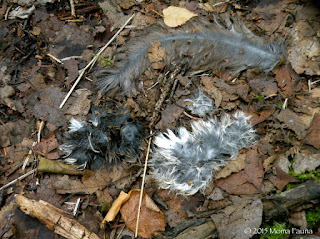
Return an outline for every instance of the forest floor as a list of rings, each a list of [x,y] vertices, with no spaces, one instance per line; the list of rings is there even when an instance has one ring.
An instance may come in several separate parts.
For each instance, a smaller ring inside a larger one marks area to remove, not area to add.
[[[140,213],[139,235],[143,237],[182,238],[320,238],[320,29],[320,7],[317,1],[280,0],[230,1],[140,1],[136,0],[114,1],[74,1],[74,8],[70,7],[70,1],[42,0],[3,0],[0,5],[0,202],[0,238],[60,238],[56,223],[51,227],[24,213],[27,209],[15,200],[15,194],[23,195],[34,206],[42,200],[64,211],[67,218],[78,222],[100,238],[128,238],[134,235],[132,222],[123,215],[136,215],[140,193],[131,192],[134,202],[123,208],[113,221],[100,228],[102,220],[120,193],[141,188],[142,177],[150,130],[148,127],[153,119],[155,134],[183,126],[189,128],[191,120],[198,120],[199,116],[189,111],[185,100],[197,96],[200,87],[204,94],[213,100],[213,110],[205,117],[213,117],[240,110],[251,116],[251,122],[257,133],[258,139],[255,145],[241,151],[237,159],[231,162],[221,171],[204,191],[185,197],[161,188],[149,176],[151,168],[147,170],[145,192],[157,206],[157,213]],[[162,10],[170,6],[177,6],[186,9],[212,21],[214,15],[228,12],[241,18],[251,31],[267,40],[284,39],[286,44],[285,62],[268,74],[248,70],[241,73],[236,80],[228,80],[229,72],[210,72],[193,76],[189,72],[177,74],[175,84],[170,84],[168,94],[160,109],[161,113],[155,119],[153,114],[159,97],[162,93],[160,84],[154,85],[164,69],[148,69],[137,82],[141,90],[134,97],[126,97],[114,89],[104,95],[97,91],[92,74],[97,67],[107,67],[113,64],[113,52],[150,25],[162,20]],[[137,162],[105,166],[95,170],[60,169],[61,165],[55,165],[64,155],[58,148],[63,142],[71,118],[89,119],[91,106],[97,106],[112,113],[128,112],[144,126],[145,136],[141,148],[143,153]],[[97,59],[95,66],[85,74],[63,107],[59,107],[79,75],[79,71],[83,69],[134,12],[134,18]],[[141,210],[147,210],[144,202]],[[163,228],[166,232],[155,232]],[[37,213],[47,214],[39,209]]]

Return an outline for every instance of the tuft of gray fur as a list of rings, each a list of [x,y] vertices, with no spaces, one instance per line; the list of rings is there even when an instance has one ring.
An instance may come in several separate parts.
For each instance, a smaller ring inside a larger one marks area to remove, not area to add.
[[[150,43],[154,41],[159,41],[166,51],[166,62],[168,70],[172,70],[178,65],[183,65],[185,69],[194,70],[217,70],[221,71],[226,70],[235,75],[240,72],[247,69],[254,68],[264,72],[269,72],[279,63],[284,52],[284,47],[282,43],[278,42],[265,43],[263,39],[255,35],[239,20],[233,20],[233,24],[228,18],[224,19],[226,26],[221,24],[216,20],[214,24],[202,18],[193,18],[184,25],[175,29],[165,26],[161,21],[145,30],[140,36],[130,40],[125,47],[119,49],[115,55],[116,63],[114,68],[105,68],[96,72],[98,88],[104,93],[119,85],[125,93],[129,95],[135,90],[135,81],[150,65],[147,55]]]
[[[191,132],[183,127],[178,129],[177,135],[170,130],[166,133],[162,133],[155,138],[154,144],[155,146],[150,163],[152,170],[152,176],[159,184],[161,188],[172,190],[182,195],[192,195],[202,189],[204,189],[218,171],[229,161],[235,159],[240,149],[247,147],[254,143],[256,137],[255,132],[251,125],[248,121],[250,117],[246,116],[243,112],[239,111],[232,116],[228,115],[223,116],[219,122],[214,119],[195,121],[191,123]]]
[[[87,168],[95,169],[98,168],[106,162],[110,163],[122,159],[128,162],[134,162],[140,154],[140,150],[139,148],[142,137],[142,126],[132,119],[129,114],[120,114],[116,115],[111,113],[107,113],[96,107],[92,107],[91,110],[92,111],[91,118],[88,122],[77,120],[72,118],[70,121],[69,132],[65,139],[65,143],[58,148],[65,153],[64,162],[69,164],[73,164],[82,169]]]
[[[201,89],[200,87],[199,90],[199,91],[196,97],[185,99],[184,101],[192,103],[189,105],[187,105],[187,109],[191,111],[194,114],[196,114],[200,116],[200,117],[204,117],[205,116],[207,112],[212,112],[215,110],[212,104],[212,99],[206,96]]]

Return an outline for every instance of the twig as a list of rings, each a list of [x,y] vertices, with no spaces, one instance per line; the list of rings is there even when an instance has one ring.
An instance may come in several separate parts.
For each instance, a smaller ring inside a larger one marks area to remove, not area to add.
[[[76,17],[75,9],[74,2],[75,1],[71,0],[70,1],[71,15],[74,17]]]
[[[222,4],[230,2],[230,0],[225,1],[221,2],[211,5],[213,6],[210,7],[215,7]]]
[[[288,98],[286,98],[283,104],[282,109],[286,109],[288,100]]]
[[[42,121],[41,122],[39,126],[37,137],[37,142],[38,144],[41,140],[41,132],[44,127],[44,123],[46,122]]]
[[[0,188],[0,191],[14,184],[18,181],[20,181],[25,178],[29,176],[35,172],[36,172],[36,169],[34,169],[30,171],[14,180],[5,185]]]
[[[191,115],[184,111],[183,114],[184,114],[188,117],[194,120],[200,120],[202,119]]]
[[[139,220],[140,216],[140,212],[142,201],[144,186],[145,178],[147,169],[147,165],[150,149],[151,142],[152,138],[150,137],[148,141],[148,145],[147,150],[145,161],[144,170],[142,179],[142,183],[140,191],[140,195],[138,209],[137,219],[136,224],[135,237],[137,237],[138,232]],[[152,134],[152,131],[149,133]]]
[[[73,214],[73,216],[76,216],[80,203],[80,198],[78,198],[74,207]]]
[[[59,107],[60,108],[62,108],[66,102],[77,85],[80,81],[82,77],[87,69],[94,65],[98,58],[102,53],[120,33],[124,28],[131,20],[135,15],[134,13],[124,24],[117,32],[108,42],[105,46],[101,48],[98,52],[93,58],[87,65],[87,66],[82,69],[80,74],[72,87],[69,91],[68,93]]]
[[[28,156],[32,154],[32,150],[30,149],[28,153],[28,155],[24,161],[23,165],[22,166],[22,171],[24,171],[29,161],[30,157],[31,156]],[[35,140],[32,144],[32,147],[36,145],[37,143]]]
[[[65,64],[63,62],[54,56],[49,53],[47,53],[47,57],[48,56],[54,60],[61,64]]]

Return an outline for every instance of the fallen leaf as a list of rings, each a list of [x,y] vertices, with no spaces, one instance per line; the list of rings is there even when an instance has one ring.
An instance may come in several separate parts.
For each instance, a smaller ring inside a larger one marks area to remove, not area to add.
[[[288,183],[295,182],[297,182],[297,179],[286,173],[278,166],[276,164],[275,169],[275,174],[277,175],[272,175],[268,178],[278,190],[282,191]]]
[[[165,229],[166,223],[164,215],[161,211],[157,212],[148,208],[147,205],[147,201],[153,200],[145,193],[143,193],[143,197],[141,206],[139,222],[138,235],[139,237],[148,238],[152,238],[152,233],[159,231],[164,231]],[[123,219],[127,227],[135,233],[136,227],[137,213],[140,196],[140,190],[132,190],[129,200],[121,207],[120,211]]]
[[[198,15],[193,13],[188,10],[187,9],[178,7],[171,6],[163,10],[164,19],[164,23],[168,26],[171,27],[177,27],[184,24],[193,17],[198,16]]]
[[[286,124],[287,128],[291,129],[292,130],[297,134],[298,138],[302,138],[306,135],[306,131],[309,126],[309,125],[306,121],[305,123],[303,117],[300,116],[289,109],[284,109],[286,110],[282,110],[276,117],[277,119]]]
[[[320,114],[315,114],[307,133],[306,137],[305,138],[306,143],[311,145],[318,149],[320,149]]]
[[[237,158],[236,160],[233,160],[227,163],[225,167],[221,169],[215,177],[217,179],[225,178],[232,174],[240,171],[245,168],[246,163],[245,162],[246,158],[246,154],[240,154]]]
[[[280,93],[283,98],[287,98],[291,96],[292,96],[294,88],[294,81],[291,76],[289,69],[289,66],[285,66],[287,65],[283,66],[278,70],[278,71],[275,77],[276,80],[280,89]]]
[[[33,147],[33,150],[37,152],[39,152],[43,154],[46,154],[59,147],[59,144],[56,138],[54,133],[47,138],[42,139],[41,142],[40,142]]]
[[[232,205],[228,206],[222,210],[218,213],[210,215],[215,224],[218,230],[219,238],[236,238],[247,239],[251,238],[254,234],[254,230],[246,231],[247,227],[251,229],[260,227],[262,221],[263,205],[260,199],[244,199],[240,198]]]
[[[148,59],[151,64],[152,68],[156,70],[163,69],[166,65],[165,61],[166,59],[166,51],[164,47],[162,47],[160,41],[157,40],[150,43],[150,47],[148,49]]]
[[[103,228],[104,228],[106,223],[109,222],[113,221],[117,215],[120,210],[121,206],[130,199],[131,190],[128,194],[122,191],[121,191],[119,196],[118,197],[113,203],[107,214],[103,220],[100,227]]]
[[[261,188],[262,183],[264,174],[263,165],[263,161],[258,151],[258,146],[252,146],[252,148],[251,146],[246,154],[246,165],[244,170],[246,173],[248,177],[248,182],[252,183],[259,191]]]
[[[318,167],[320,166],[320,154],[315,154],[311,153],[306,150],[304,151],[295,153],[294,162],[292,165],[293,171],[294,169],[295,174],[301,174],[306,172],[310,172],[314,170]]]

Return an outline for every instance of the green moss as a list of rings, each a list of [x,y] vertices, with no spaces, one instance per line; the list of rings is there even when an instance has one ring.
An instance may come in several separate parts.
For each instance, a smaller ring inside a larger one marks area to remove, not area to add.
[[[292,170],[290,170],[289,173],[291,175],[298,178],[300,182],[304,182],[310,179],[316,180],[320,178],[320,172],[319,170],[315,170],[310,172],[305,173],[297,174]]]
[[[103,58],[105,57],[98,56],[98,61],[99,63],[102,67],[111,66],[114,64],[114,59],[112,55],[111,55],[107,58]]]
[[[273,222],[273,225],[263,224],[262,228],[264,229],[266,233],[260,236],[262,237],[259,238],[266,239],[283,239],[288,238],[288,237],[290,233],[290,229],[288,229],[286,223]]]
[[[253,95],[252,100],[256,100],[260,101],[264,100],[265,96],[264,94],[260,95],[254,96]]]
[[[311,229],[316,227],[319,226],[320,222],[320,207],[317,207],[317,208],[307,211],[306,215],[306,219],[308,224],[308,228],[310,228]]]

